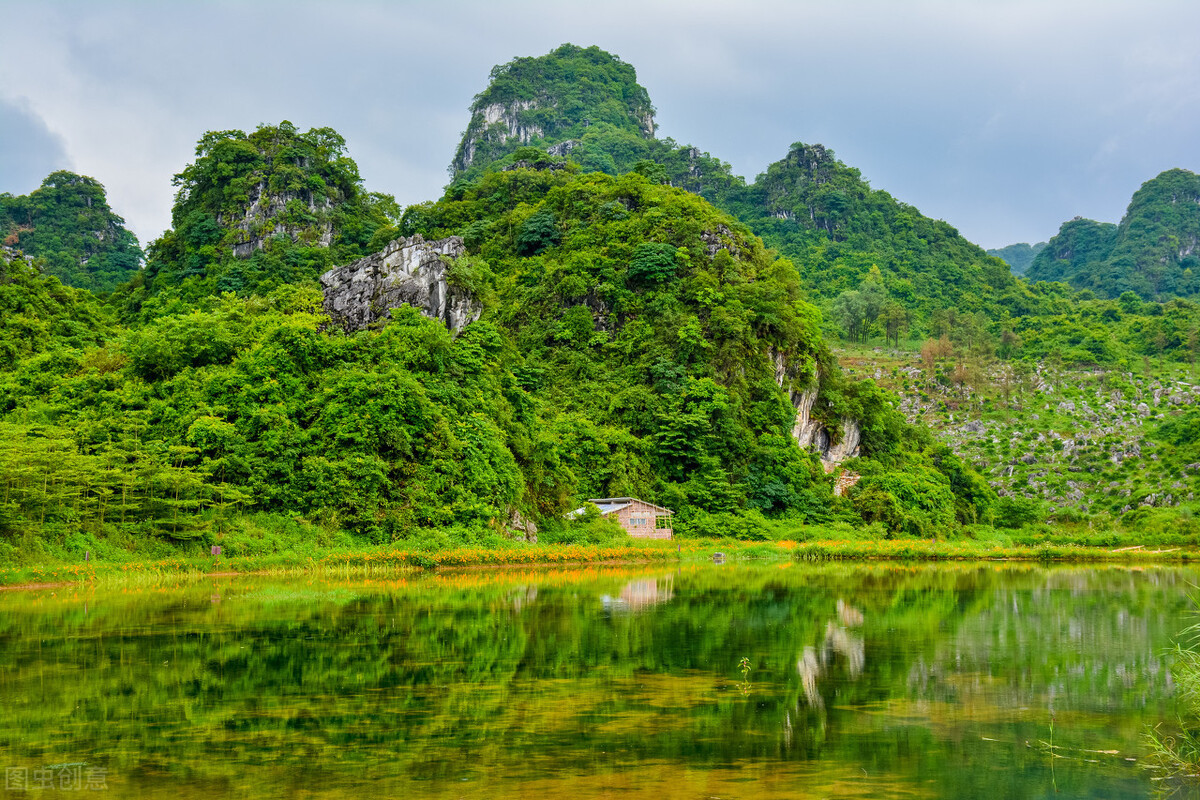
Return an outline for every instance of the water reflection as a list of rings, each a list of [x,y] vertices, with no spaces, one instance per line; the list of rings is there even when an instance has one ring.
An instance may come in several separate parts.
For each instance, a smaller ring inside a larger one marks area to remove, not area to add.
[[[657,578],[642,578],[628,582],[621,590],[616,598],[606,594],[601,596],[601,602],[604,609],[611,612],[631,611],[636,612],[669,602],[673,596],[673,575]]]
[[[797,663],[797,671],[800,676],[806,702],[815,708],[824,709],[824,700],[817,688],[817,682],[823,673],[828,670],[837,656],[842,658],[850,681],[857,679],[862,672],[865,664],[865,639],[850,634],[849,628],[862,626],[865,618],[862,612],[839,598],[836,603],[837,622],[830,620],[826,623],[824,641],[819,650],[811,646],[806,646]]]
[[[616,795],[676,797],[1033,797],[1147,797],[1152,787],[1135,763],[1146,726],[1168,717],[1174,704],[1169,670],[1161,654],[1187,621],[1194,570],[1044,569],[1021,565],[752,567],[658,569],[488,570],[358,583],[224,578],[190,586],[141,586],[0,595],[0,767],[85,763],[107,770],[110,797],[238,796],[605,797]],[[1062,753],[1116,752],[1057,760],[1054,776],[1044,749],[1051,713]],[[751,664],[743,694],[738,663]]]

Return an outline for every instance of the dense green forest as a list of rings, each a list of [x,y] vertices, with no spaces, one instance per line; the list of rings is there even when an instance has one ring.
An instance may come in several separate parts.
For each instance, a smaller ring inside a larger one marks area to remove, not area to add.
[[[456,182],[444,198],[389,218],[390,199],[362,194],[356,168],[329,130],[298,133],[287,123],[255,131],[208,133],[179,177],[173,229],[149,247],[147,269],[102,305],[11,256],[5,259],[6,281],[21,285],[24,308],[46,309],[37,347],[17,324],[2,329],[11,364],[0,377],[5,541],[34,531],[97,550],[142,539],[170,544],[218,541],[252,511],[369,542],[497,542],[518,514],[542,524],[549,539],[593,535],[560,519],[584,497],[633,494],[677,508],[681,530],[762,535],[757,518],[877,521],[882,531],[923,533],[988,516],[994,495],[971,470],[900,416],[871,382],[842,382],[820,336],[820,313],[804,300],[794,264],[771,253],[743,226],[696,195],[632,172],[616,178],[558,162],[487,172],[475,182]],[[318,273],[392,237],[462,235],[469,251],[452,273],[485,304],[484,317],[457,336],[413,310],[395,314],[383,328],[350,335],[324,329]],[[834,430],[847,417],[861,425],[863,489],[855,498],[834,501],[830,477],[789,436],[796,414],[789,397],[808,388],[821,393],[812,415]],[[243,225],[253,207],[281,209],[258,229]],[[245,256],[234,249],[268,231]]]
[[[619,98],[638,98],[624,109],[618,132],[588,140],[609,158],[579,148],[592,129],[543,124],[531,139],[519,130],[492,128],[491,150],[476,148],[469,170],[457,172],[456,184],[484,170],[512,168],[521,147],[525,166],[556,161],[553,152],[583,170],[619,174],[630,171],[699,194],[734,216],[797,268],[804,296],[822,310],[825,333],[852,342],[947,339],[933,350],[979,372],[997,358],[1052,358],[1065,363],[1131,369],[1146,358],[1186,363],[1196,359],[1190,331],[1200,325],[1200,313],[1186,297],[1137,295],[1114,302],[1120,294],[1075,285],[1069,275],[1039,275],[1037,265],[1062,254],[1085,264],[1101,260],[1113,249],[1117,227],[1076,219],[1039,252],[1025,282],[1012,275],[1008,264],[963,238],[953,227],[872,188],[859,171],[837,160],[832,150],[818,144],[795,144],[750,185],[696,148],[651,138],[652,127],[639,127],[638,109],[650,108],[631,66],[598,49],[565,45],[544,57],[518,59],[493,71],[498,88],[480,93],[472,107],[472,122],[458,148],[460,157],[478,136],[475,124],[488,106],[494,114],[525,114],[517,105],[539,96],[562,98],[579,120],[615,114],[596,106],[599,97],[580,87],[604,85]],[[1146,184],[1131,206],[1140,218],[1155,218],[1165,242],[1190,240],[1186,225],[1190,183],[1185,170],[1174,170]],[[1134,231],[1148,227],[1129,218],[1121,225]],[[1175,213],[1149,210],[1165,205]]]
[[[634,495],[676,509],[678,532],[760,538],[776,522],[850,524],[877,536],[970,534],[977,525],[1021,526],[1047,514],[1022,470],[999,471],[978,452],[932,433],[903,392],[914,391],[935,412],[977,420],[1074,419],[1051,415],[1042,366],[1099,371],[1104,391],[1138,403],[1156,371],[1193,366],[1200,350],[1200,309],[1185,297],[1163,301],[1033,278],[1045,259],[1139,259],[1129,242],[1176,229],[1177,218],[1134,211],[1161,204],[1165,188],[1142,189],[1120,230],[1072,222],[1035,258],[1028,281],[942,223],[880,191],[823,146],[798,143],[750,185],[699,149],[654,138],[653,107],[630,66],[600,50],[565,45],[544,58],[522,58],[493,70],[491,85],[477,97],[443,198],[401,209],[389,195],[367,192],[344,139],[329,127],[301,132],[289,123],[206,133],[177,176],[171,229],[146,247],[146,265],[104,297],[69,285],[26,236],[28,220],[66,217],[78,194],[45,189],[77,185],[104,194],[96,181],[51,176],[39,194],[40,218],[12,213],[24,199],[4,196],[7,218],[22,229],[4,251],[0,301],[0,560],[34,560],[50,552],[176,552],[223,542],[231,553],[299,539],[328,543],[493,544],[529,535],[524,520],[540,524],[542,541],[605,541],[618,533],[587,516],[569,524],[562,515],[588,497]],[[464,254],[447,263],[448,282],[482,307],[482,317],[458,332],[407,307],[354,334],[329,326],[319,275],[402,241],[414,246],[460,236]],[[1172,470],[1187,472],[1194,412],[1175,405],[1145,431]],[[835,348],[877,345],[909,353],[913,366],[858,376],[842,371]],[[1118,493],[1102,504],[1076,498],[1073,513],[1122,515],[1130,504]],[[862,478],[845,496],[834,495],[834,476],[847,468]],[[1178,291],[1190,279],[1190,251],[1178,257]],[[1182,484],[1170,488],[1172,505],[1187,495]],[[1175,170],[1180,199],[1190,173]]]
[[[124,220],[109,208],[103,186],[96,180],[66,171],[57,171],[48,176],[38,189],[26,196],[14,196],[9,193],[0,194],[0,237],[7,246],[18,248],[27,255],[43,260],[43,272],[58,277],[65,284],[101,293],[110,291],[134,277],[141,266],[142,254],[135,236],[124,227]]]

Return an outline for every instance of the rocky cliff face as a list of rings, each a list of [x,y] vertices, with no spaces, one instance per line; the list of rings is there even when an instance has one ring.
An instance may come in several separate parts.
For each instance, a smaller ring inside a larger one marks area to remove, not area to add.
[[[429,242],[418,236],[393,241],[384,250],[325,273],[320,278],[324,294],[324,309],[334,324],[349,332],[362,330],[390,316],[392,309],[407,304],[429,317],[441,321],[452,331],[457,331],[479,318],[483,307],[470,293],[452,286],[449,280],[450,261],[465,254],[463,240],[456,236]]]
[[[796,412],[792,435],[801,450],[815,450],[828,473],[846,459],[856,457],[860,454],[861,430],[858,421],[848,417],[842,419],[839,434],[835,436],[821,421],[813,418],[811,413],[820,391],[820,370],[814,374],[810,388],[799,391],[789,388],[789,397]],[[793,369],[789,366],[785,357],[777,351],[772,351],[771,356],[774,362],[776,383],[782,388],[786,386]]]
[[[562,120],[550,129],[540,120],[548,117],[544,112],[553,112],[561,105],[556,97],[544,96],[536,99],[514,101],[506,103],[491,103],[474,109],[471,120],[452,165],[452,171],[456,173],[466,171],[474,164],[481,147],[486,146],[491,153],[502,152],[538,140],[553,138],[558,131],[552,128],[573,128],[568,120]],[[655,127],[653,112],[642,108],[633,118],[633,123],[644,137],[653,139]],[[546,151],[552,155],[565,155],[573,149],[578,140],[568,139],[549,146]]]
[[[242,214],[217,215],[218,224],[239,232],[231,246],[234,257],[244,258],[263,248],[266,241],[277,234],[287,236],[294,242],[302,239],[311,246],[328,247],[332,243],[334,232],[331,216],[332,204],[327,196],[317,195],[310,191],[273,193],[268,192],[266,182],[262,181],[250,190],[249,203]]]
[[[525,145],[535,137],[542,138],[545,134],[544,126],[526,120],[527,115],[523,113],[538,108],[537,100],[514,101],[509,104],[493,103],[475,111],[453,168],[460,171],[469,168],[474,161],[477,149],[481,141],[486,139],[500,146],[514,141]]]

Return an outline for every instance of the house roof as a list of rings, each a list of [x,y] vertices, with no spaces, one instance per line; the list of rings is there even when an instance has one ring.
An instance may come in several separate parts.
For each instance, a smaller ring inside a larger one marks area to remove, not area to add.
[[[588,501],[599,509],[602,517],[626,508],[636,502],[642,503],[664,513],[674,515],[672,510],[636,498],[626,497],[619,497],[615,498],[593,498]],[[565,515],[570,519],[583,513],[585,508],[581,507]]]

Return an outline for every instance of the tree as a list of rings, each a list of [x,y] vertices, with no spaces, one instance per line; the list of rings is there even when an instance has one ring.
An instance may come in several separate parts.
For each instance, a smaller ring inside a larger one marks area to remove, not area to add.
[[[516,237],[516,248],[518,253],[523,256],[530,256],[538,254],[543,250],[558,243],[561,236],[554,213],[548,210],[542,210],[531,215],[522,225]]]
[[[900,304],[890,300],[884,307],[880,317],[883,324],[887,341],[898,347],[901,330],[908,327],[908,313]]]

